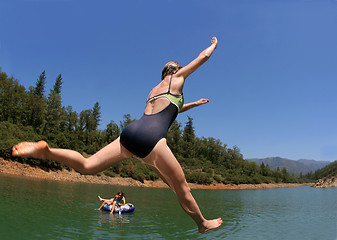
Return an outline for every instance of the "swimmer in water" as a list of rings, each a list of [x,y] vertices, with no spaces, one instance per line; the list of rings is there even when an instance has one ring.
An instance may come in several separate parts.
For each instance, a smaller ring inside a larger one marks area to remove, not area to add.
[[[99,200],[103,202],[101,206],[97,209],[100,210],[106,205],[112,205],[110,213],[111,215],[114,211],[116,206],[124,206],[125,204],[125,197],[124,193],[120,191],[117,194],[114,198],[110,199],[104,199],[99,196],[98,195]]]
[[[36,143],[23,142],[18,144],[12,148],[12,155],[15,156],[54,160],[67,165],[84,174],[95,174],[122,160],[135,156],[140,158],[154,170],[167,183],[177,196],[180,204],[185,212],[196,222],[200,233],[217,228],[223,223],[221,218],[210,220],[205,219],[200,210],[193,196],[185,178],[183,171],[179,163],[168,146],[166,141],[166,137],[169,127],[176,118],[177,114],[209,102],[209,99],[201,99],[197,101],[185,104],[182,92],[186,78],[208,60],[217,46],[218,40],[214,36],[211,40],[211,45],[205,49],[192,61],[187,65],[183,67],[178,62],[169,62],[164,66],[160,83],[152,89],[147,100],[143,116],[138,120],[133,122],[126,127],[118,138],[100,150],[89,158],[85,158],[79,153],[73,150],[49,148],[48,144],[44,141],[40,141]]]

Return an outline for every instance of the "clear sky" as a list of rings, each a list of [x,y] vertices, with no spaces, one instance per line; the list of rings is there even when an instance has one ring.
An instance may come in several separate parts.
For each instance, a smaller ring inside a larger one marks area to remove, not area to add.
[[[337,159],[337,0],[139,0],[135,1],[85,0],[0,0],[0,68],[6,73],[15,77],[26,87],[33,86],[44,69],[47,77],[47,95],[59,73],[63,76],[62,94],[63,106],[71,105],[77,112],[94,107],[95,102],[99,102],[102,110],[102,130],[112,120],[119,124],[125,114],[131,114],[131,118],[138,118],[142,115],[146,99],[152,87],[160,81],[162,67],[167,61],[175,60],[185,65],[195,58],[204,48],[209,47],[211,36],[217,36],[219,41],[218,47],[209,61],[188,78],[184,88],[185,102],[206,98],[211,99],[208,104],[179,115],[177,120],[184,125],[188,116],[193,117],[197,137],[214,137],[231,147],[238,146],[245,158],[283,157],[296,160],[301,158],[332,161]]]

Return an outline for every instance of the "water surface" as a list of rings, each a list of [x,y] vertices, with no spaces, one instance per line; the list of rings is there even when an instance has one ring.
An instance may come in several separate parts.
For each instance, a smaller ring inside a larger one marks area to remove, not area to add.
[[[125,187],[95,184],[48,181],[0,174],[0,229],[1,239],[132,239],[231,239],[235,240],[252,239],[275,239],[336,240],[337,206],[337,188],[317,189],[309,187],[251,190],[191,190],[206,218],[213,218],[222,217],[224,224],[219,229],[202,234],[198,233],[195,224],[183,211],[170,189],[165,189]],[[112,197],[119,189],[125,192],[127,201],[136,205],[135,213],[118,215],[96,210],[100,205],[97,196]]]

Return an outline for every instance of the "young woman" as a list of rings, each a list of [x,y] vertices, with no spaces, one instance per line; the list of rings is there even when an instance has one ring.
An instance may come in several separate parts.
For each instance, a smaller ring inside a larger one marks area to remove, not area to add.
[[[101,171],[107,168],[112,164],[131,157],[135,155],[140,158],[147,164],[153,168],[159,175],[171,188],[177,196],[180,204],[186,213],[196,222],[199,232],[203,233],[209,230],[217,228],[222,224],[221,218],[210,220],[206,220],[203,216],[195,200],[192,195],[185,178],[182,168],[166,143],[166,136],[169,128],[179,112],[183,112],[195,107],[209,102],[209,99],[201,99],[195,102],[184,104],[184,99],[182,94],[183,88],[186,78],[208,60],[217,46],[218,42],[216,37],[211,38],[211,45],[201,52],[198,57],[183,68],[178,62],[168,62],[164,67],[162,71],[162,81],[156,86],[151,91],[145,107],[144,115],[138,120],[133,122],[124,129],[121,136],[89,158],[84,158],[80,153],[70,150],[49,148],[47,143],[43,141],[32,143],[23,142],[13,147],[12,152],[13,156],[43,158],[54,160],[69,166],[84,174],[93,174]]]
[[[124,193],[120,191],[117,194],[114,198],[110,199],[104,199],[99,196],[98,195],[99,200],[103,202],[99,209],[97,210],[101,210],[105,205],[112,205],[112,207],[110,213],[110,214],[114,214],[113,213],[115,209],[116,205],[119,206],[124,206],[125,204],[125,197]]]

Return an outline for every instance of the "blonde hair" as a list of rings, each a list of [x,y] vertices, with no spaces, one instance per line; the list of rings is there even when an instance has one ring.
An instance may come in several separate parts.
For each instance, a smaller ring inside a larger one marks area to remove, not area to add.
[[[171,62],[166,63],[162,71],[162,80],[168,75],[172,75],[176,73],[178,70],[182,68],[182,67],[179,63],[174,61],[169,61]]]

